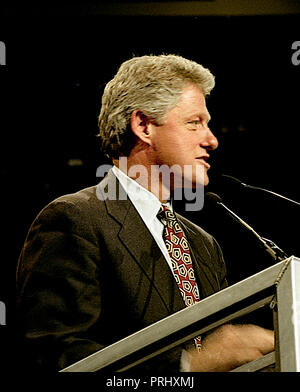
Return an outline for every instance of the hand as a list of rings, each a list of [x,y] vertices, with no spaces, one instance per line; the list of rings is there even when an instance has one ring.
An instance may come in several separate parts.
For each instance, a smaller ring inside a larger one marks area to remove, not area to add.
[[[236,325],[226,324],[210,332],[203,340],[200,352],[191,349],[188,353],[190,357],[190,372],[222,372],[229,371],[241,365],[252,361],[274,350],[274,332],[264,328],[250,324],[242,325]]]

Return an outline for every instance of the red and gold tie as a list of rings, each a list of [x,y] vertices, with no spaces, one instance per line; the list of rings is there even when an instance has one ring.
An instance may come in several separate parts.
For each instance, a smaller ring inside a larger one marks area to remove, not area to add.
[[[167,206],[162,205],[158,214],[157,217],[164,225],[163,237],[171,260],[174,276],[186,306],[190,306],[200,301],[199,300],[199,291],[195,277],[189,246],[186,236],[174,214]],[[201,338],[200,336],[194,339],[197,348],[201,349]]]

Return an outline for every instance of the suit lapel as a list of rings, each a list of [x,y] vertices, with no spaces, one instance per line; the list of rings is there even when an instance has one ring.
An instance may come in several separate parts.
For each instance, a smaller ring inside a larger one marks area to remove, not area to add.
[[[135,208],[130,200],[126,197],[126,193],[113,173],[110,171],[105,179],[100,183],[102,188],[97,191],[108,193],[110,186],[115,186],[117,190],[116,195],[116,200],[112,200],[108,198],[105,201],[108,213],[120,223],[120,230],[118,236],[121,241],[131,255],[133,260],[144,273],[153,288],[155,298],[159,297],[161,302],[169,314],[184,308],[184,303],[171,271],[156,242]],[[146,299],[151,305],[151,297]]]
[[[144,272],[167,309],[169,313],[184,307],[184,304],[182,298],[171,271],[167,263],[156,242],[140,217],[133,205],[131,204],[123,225],[119,233],[119,238],[127,248],[134,258],[135,261]]]

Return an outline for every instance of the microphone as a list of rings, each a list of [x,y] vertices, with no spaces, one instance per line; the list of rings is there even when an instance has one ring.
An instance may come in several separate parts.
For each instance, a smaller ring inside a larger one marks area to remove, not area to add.
[[[262,191],[283,199],[299,206],[300,206],[300,203],[284,196],[269,190],[259,187],[245,184],[238,179],[234,177],[228,175],[222,174],[221,176],[234,184],[241,186],[245,188]]]
[[[258,240],[260,244],[275,261],[281,261],[287,258],[289,256],[285,252],[278,247],[274,242],[266,238],[262,237],[249,225],[225,205],[223,203],[221,197],[216,194],[211,192],[207,192],[205,196],[208,200],[223,208],[233,219],[243,226],[253,234]]]

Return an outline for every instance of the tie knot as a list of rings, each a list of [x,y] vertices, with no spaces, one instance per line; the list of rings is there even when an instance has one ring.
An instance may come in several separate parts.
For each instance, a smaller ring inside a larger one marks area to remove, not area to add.
[[[176,218],[174,214],[171,210],[170,208],[169,208],[165,205],[161,205],[159,212],[158,211],[157,217],[163,224],[167,224],[167,222],[174,221],[176,221]]]

